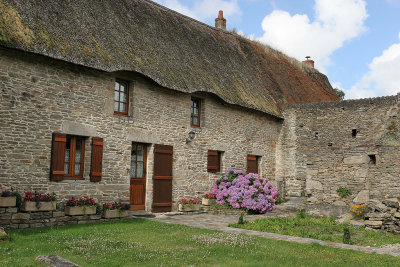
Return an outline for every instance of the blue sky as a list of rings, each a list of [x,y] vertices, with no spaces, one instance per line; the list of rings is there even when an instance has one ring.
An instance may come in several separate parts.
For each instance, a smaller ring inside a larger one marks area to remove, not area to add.
[[[311,56],[315,63],[316,68],[327,75],[333,86],[344,90],[346,94],[346,99],[355,98],[363,98],[398,94],[400,90],[400,0],[155,0],[160,4],[210,25],[214,26],[214,20],[220,10],[224,10],[224,16],[227,20],[227,28],[235,30],[248,37],[265,43],[299,60],[303,60],[305,56]]]

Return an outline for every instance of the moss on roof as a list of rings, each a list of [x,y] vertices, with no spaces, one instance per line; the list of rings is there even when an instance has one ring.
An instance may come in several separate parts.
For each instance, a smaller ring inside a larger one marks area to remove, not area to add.
[[[270,48],[232,33],[211,27],[147,0],[116,0],[104,1],[82,0],[0,0],[0,45],[23,50],[110,72],[122,70],[138,72],[152,79],[164,87],[188,93],[199,91],[214,93],[227,102],[261,111],[281,118],[280,106],[290,104],[339,100],[325,76],[314,70],[308,71],[296,65],[286,56]]]

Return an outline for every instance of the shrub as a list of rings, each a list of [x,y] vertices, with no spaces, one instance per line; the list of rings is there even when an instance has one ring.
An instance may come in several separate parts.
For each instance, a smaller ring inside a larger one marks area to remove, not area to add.
[[[306,212],[306,210],[304,209],[299,209],[301,210],[297,210],[296,214],[296,218],[301,219],[303,219],[307,217]]]
[[[199,199],[195,198],[185,198],[181,199],[179,203],[183,205],[190,205],[199,204]]]
[[[343,243],[346,244],[351,244],[351,238],[350,231],[348,227],[349,226],[344,226],[343,231],[344,231],[343,236]]]
[[[28,191],[26,192],[25,193],[24,200],[27,201],[43,202],[47,202],[56,201],[56,196],[54,192],[52,193],[41,194],[37,192],[31,193],[33,192]]]
[[[238,224],[242,225],[245,224],[244,215],[242,212],[241,215],[240,215],[238,220]]]
[[[118,202],[114,202],[112,203],[104,203],[103,206],[103,210],[117,210],[122,211],[131,209],[130,208],[130,204],[126,203]]]
[[[367,204],[363,203],[365,204],[356,205],[358,204],[353,205],[350,211],[352,215],[351,217],[355,219],[363,219],[368,211],[368,209]]]
[[[225,176],[221,177],[215,181],[211,193],[216,193],[216,203],[222,205],[227,204],[233,208],[238,209],[243,208],[250,212],[261,213],[265,213],[274,209],[278,193],[278,190],[271,185],[266,179],[260,178],[258,174],[251,173],[246,175],[244,175],[243,171],[239,170],[230,169]]]
[[[207,193],[209,194],[205,194],[203,197],[203,198],[208,199],[216,199],[216,194],[214,193]]]
[[[341,187],[338,187],[336,191],[340,197],[345,197],[352,194],[352,191],[346,187],[339,186]]]
[[[96,204],[95,200],[91,197],[85,196],[86,197],[81,197],[79,198],[81,199],[77,200],[73,197],[72,197],[66,202],[66,206],[72,207],[79,206],[79,207],[86,206],[95,206]]]
[[[11,196],[11,192],[7,190],[3,191],[2,191],[0,195],[0,197],[10,197]]]

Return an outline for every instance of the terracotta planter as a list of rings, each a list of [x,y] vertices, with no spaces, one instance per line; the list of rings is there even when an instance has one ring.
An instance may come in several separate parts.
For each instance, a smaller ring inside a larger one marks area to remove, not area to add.
[[[39,205],[34,201],[25,201],[22,206],[21,209],[24,211],[34,212],[39,211],[51,211],[56,210],[56,203],[55,201],[49,202],[39,202]],[[39,208],[37,207],[39,206]]]
[[[0,197],[0,207],[12,207],[16,206],[16,197],[10,196],[12,197]]]
[[[188,204],[182,205],[184,204],[179,204],[178,210],[181,211],[187,212],[198,211],[200,210],[200,204]]]
[[[206,206],[210,206],[212,204],[216,202],[216,200],[214,199],[202,198],[202,205]]]
[[[82,206],[68,207],[68,205],[65,209],[65,214],[68,215],[72,216],[79,215],[91,215],[96,214],[96,206]]]
[[[119,210],[104,210],[103,215],[102,217],[107,219],[112,218],[116,218],[125,217],[129,215],[128,211],[124,211],[120,212]]]

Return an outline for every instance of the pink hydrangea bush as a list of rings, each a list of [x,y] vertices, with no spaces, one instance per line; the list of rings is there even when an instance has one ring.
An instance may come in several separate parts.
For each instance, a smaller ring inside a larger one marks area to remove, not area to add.
[[[216,194],[216,203],[223,205],[226,204],[236,209],[244,208],[249,211],[257,213],[265,213],[274,209],[278,193],[278,190],[271,185],[265,178],[260,178],[258,174],[251,173],[244,175],[243,171],[239,170],[230,169],[225,176],[221,177],[215,181],[211,193]]]

